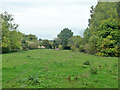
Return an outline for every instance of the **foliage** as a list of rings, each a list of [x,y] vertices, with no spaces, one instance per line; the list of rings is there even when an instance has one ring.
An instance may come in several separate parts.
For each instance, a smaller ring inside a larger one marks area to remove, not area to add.
[[[73,51],[74,51],[76,47],[76,49],[79,48],[79,46],[82,42],[82,38],[79,36],[72,36],[70,39],[69,37],[68,46],[70,46]],[[74,49],[74,50],[73,50],[73,49]]]
[[[29,43],[29,49],[37,49],[39,44],[38,41],[29,41],[28,45]]]
[[[55,38],[53,41],[53,44],[52,45],[54,49],[60,47],[58,46],[62,44],[60,39],[59,38]]]
[[[118,50],[119,35],[118,22],[117,20],[113,19],[106,19],[108,20],[103,20],[103,21],[100,25],[99,27],[101,31],[98,31],[98,34],[100,38],[101,36],[101,40],[98,42],[97,46],[98,44],[97,48],[98,47],[97,49],[98,51],[97,55],[104,56],[118,56],[119,51]]]
[[[84,44],[88,43],[89,41],[89,39],[91,35],[90,28],[87,27],[84,31],[84,35],[82,36],[84,36],[82,42]]]
[[[60,40],[62,44],[63,48],[65,48],[66,47],[68,43],[68,39],[72,37],[73,36],[73,32],[67,28],[65,28],[60,32],[61,33],[56,36],[60,39]]]
[[[83,39],[84,45],[88,45],[87,46],[87,47],[85,46],[86,52],[88,53],[95,54],[101,56],[117,56],[118,58],[120,51],[118,47],[119,43],[118,43],[120,38],[119,35],[119,31],[120,33],[119,27],[120,27],[118,23],[118,5],[116,4],[119,4],[115,2],[109,3],[111,2],[102,3],[104,2],[100,2],[94,7],[92,6],[90,11],[91,15],[90,14],[91,18],[90,17],[89,22],[88,26],[90,26],[85,30],[84,34],[84,38]]]
[[[38,43],[39,41],[39,46],[42,46],[42,39],[39,39]]]
[[[30,41],[34,41],[35,43],[30,44],[30,48],[31,46],[36,48],[35,46],[37,39],[38,38],[34,35],[30,34],[31,35],[26,35],[22,33],[19,31],[18,32],[18,27],[19,25],[14,23],[14,20],[13,15],[9,14],[6,12],[2,13],[4,14],[0,14],[1,19],[0,20],[1,20],[0,25],[1,23],[1,30],[0,32],[2,32],[2,43],[1,45],[2,49],[2,53],[14,52],[16,51],[27,50],[29,49],[28,42]]]
[[[22,50],[28,50],[29,48],[28,43],[24,40],[21,41],[22,45]]]
[[[96,47],[97,49],[96,45],[99,40],[99,37],[95,35],[94,35],[90,37],[89,40],[89,45],[90,49],[89,53],[94,54],[97,52]]]
[[[81,52],[85,52],[85,45],[81,45],[83,44],[79,45],[79,51]]]
[[[52,47],[52,46],[49,40],[45,39],[47,40],[43,40],[42,45],[46,47],[47,49],[51,49]]]
[[[113,39],[112,36],[108,35],[110,36],[108,36],[100,41],[99,41],[97,45],[98,49],[97,47],[98,52],[97,55],[104,56],[118,56],[118,51],[119,53],[118,48],[119,47],[115,44],[118,43],[114,40],[111,39]]]
[[[72,51],[75,51],[76,49],[75,45],[74,47],[73,45],[71,48]]]
[[[12,23],[14,19],[12,18],[14,17],[6,12],[4,14],[0,14],[0,15],[2,19],[1,26],[2,24],[2,43],[1,48],[2,46],[2,52],[5,53],[3,52],[8,52],[19,51],[21,49],[21,45],[19,44],[22,43],[18,40],[21,40],[21,37],[18,31],[17,32],[18,24],[16,24]]]
[[[89,44],[85,44],[84,47],[86,53],[91,53],[91,49]]]
[[[28,41],[36,41],[37,39],[38,38],[34,35],[30,34],[29,35],[25,35],[25,39],[26,37]]]
[[[59,45],[58,49],[59,48],[61,51],[62,49],[62,45]]]

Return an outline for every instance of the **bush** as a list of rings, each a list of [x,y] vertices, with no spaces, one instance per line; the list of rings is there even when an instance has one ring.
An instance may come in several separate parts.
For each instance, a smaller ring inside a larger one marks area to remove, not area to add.
[[[102,56],[102,53],[101,52],[97,52],[96,55],[101,56]]]
[[[45,39],[47,40],[43,40],[42,45],[48,49],[52,49],[52,46],[49,40]]]
[[[81,52],[85,52],[84,45],[80,45],[79,48],[80,53]]]
[[[86,53],[90,53],[91,52],[90,49],[91,51],[90,46],[89,44],[85,44],[84,47]]]
[[[97,74],[98,73],[98,69],[96,68],[91,68],[90,71],[91,74]]]
[[[75,51],[76,49],[75,45],[74,47],[73,45],[71,48],[72,51]]]
[[[90,37],[89,42],[90,52],[88,53],[93,54],[97,53],[97,51],[96,46],[99,40],[99,37],[95,35],[94,35]]]
[[[84,65],[90,65],[90,61],[86,61],[85,63],[84,61]]]
[[[30,49],[34,49],[38,48],[38,42],[29,42],[29,47]]]
[[[97,47],[98,52],[97,53],[96,55],[103,56],[118,56],[119,51],[118,50],[118,46],[115,44],[118,43],[114,40],[112,40],[112,36],[107,36],[107,37],[98,42]]]
[[[59,50],[62,50],[62,45],[60,45],[58,46]]]
[[[24,40],[21,41],[22,45],[22,50],[28,50],[29,48],[28,43]]]

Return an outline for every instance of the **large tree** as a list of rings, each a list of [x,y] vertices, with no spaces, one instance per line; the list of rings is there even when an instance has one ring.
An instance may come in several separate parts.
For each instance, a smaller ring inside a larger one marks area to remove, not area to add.
[[[35,41],[39,38],[37,38],[36,35],[30,34],[29,35],[25,35],[26,39],[29,41]]]
[[[6,12],[2,13],[4,14],[0,14],[0,40],[2,40],[2,43],[0,43],[0,47],[2,48],[2,53],[6,53],[11,52],[23,50],[29,50],[27,49],[31,46],[28,47],[28,44],[34,46],[32,45],[36,46],[35,49],[37,46],[37,37],[35,35],[29,34],[31,35],[26,35],[22,33],[18,30],[18,24],[15,24],[14,21],[13,15],[9,14]]]
[[[1,19],[2,19],[1,23],[2,27],[2,46],[1,44],[3,53],[6,52],[17,51],[21,49],[21,44],[20,46],[21,41],[20,43],[21,38],[20,34],[18,32],[17,27],[18,29],[18,24],[13,23],[14,18],[13,17],[12,15],[7,13],[8,12],[4,12],[4,14],[0,14]]]
[[[73,36],[73,32],[67,28],[65,28],[60,32],[61,33],[57,35],[58,37],[61,41],[63,48],[65,48],[67,46],[69,38],[71,38]]]
[[[92,53],[103,56],[118,56],[118,53],[120,53],[120,51],[117,52],[116,50],[118,49],[118,43],[120,38],[119,35],[120,30],[119,30],[120,25],[118,23],[118,3],[116,2],[110,2],[102,3],[104,2],[100,2],[94,7],[92,6],[90,11],[91,15],[90,14],[91,18],[89,20],[89,25],[88,25],[89,27],[85,30],[84,35],[85,44],[86,43],[88,43],[89,49],[91,52]]]

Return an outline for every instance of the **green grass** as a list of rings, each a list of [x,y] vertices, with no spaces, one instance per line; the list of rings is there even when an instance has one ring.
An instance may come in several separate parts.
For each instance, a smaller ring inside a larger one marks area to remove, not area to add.
[[[0,55],[0,90],[2,89],[2,55]]]
[[[32,50],[20,52],[11,53],[3,54],[2,57],[2,83],[3,88],[117,88],[118,86],[118,58],[112,57],[100,57],[83,53],[75,52],[67,50],[57,50],[39,49],[35,49],[37,50]],[[90,65],[84,65],[84,61],[85,63],[86,61],[90,61]],[[95,69],[96,67],[97,73],[97,74],[94,73]],[[92,72],[91,69],[91,68],[93,68]]]

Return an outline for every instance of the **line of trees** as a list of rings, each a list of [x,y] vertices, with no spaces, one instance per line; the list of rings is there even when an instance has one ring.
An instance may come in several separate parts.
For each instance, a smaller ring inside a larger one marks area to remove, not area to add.
[[[29,34],[31,35],[26,35],[22,33],[18,30],[18,26],[20,25],[13,23],[14,20],[13,15],[9,14],[5,11],[4,14],[0,14],[0,24],[1,28],[0,30],[1,34],[0,32],[2,39],[1,37],[2,42],[0,46],[1,46],[2,49],[2,53],[14,52],[18,51],[31,49],[33,48],[37,48],[38,43],[37,38],[35,35]]]
[[[119,12],[118,10],[119,6],[118,8],[118,3],[116,2],[100,2],[95,6],[97,7],[94,7],[92,6],[90,11],[91,15],[90,14],[91,18],[89,20],[89,25],[87,29],[85,30],[84,35],[84,39],[83,37],[84,44],[83,44],[86,48],[86,52],[88,53],[95,54],[101,56],[116,56],[118,57],[120,53],[119,49],[120,33],[119,35],[120,31],[120,25],[118,23],[118,12]]]
[[[77,36],[73,36],[73,33],[69,33],[72,31],[68,29],[66,29],[70,32],[65,31],[65,29],[63,29],[54,42],[57,48],[58,47],[60,46],[58,45],[62,45],[63,48],[61,49],[65,49],[69,46],[71,50],[76,51],[84,52],[101,56],[114,56],[118,57],[120,54],[120,26],[118,18],[119,18],[118,13],[120,10],[118,3],[119,2],[99,2],[94,8],[92,5],[90,12],[90,14],[91,12],[88,26],[85,30],[84,33],[84,37]]]
[[[29,34],[31,35],[26,35],[18,31],[18,24],[14,24],[13,21],[14,20],[12,15],[11,15],[6,12],[4,14],[0,14],[0,22],[1,24],[0,29],[1,27],[0,32],[2,32],[2,41],[1,48],[2,46],[2,53],[12,52],[17,51],[32,49],[38,48],[38,46],[43,46],[48,49],[55,49],[57,48],[65,50],[66,49],[71,49],[72,51],[76,51],[88,53],[97,55],[102,56],[113,56],[118,57],[120,53],[120,30],[120,26],[118,18],[118,13],[120,10],[119,6],[117,2],[103,2],[99,2],[94,8],[92,5],[90,12],[91,13],[90,16],[91,18],[87,21],[89,21],[88,27],[85,29],[83,37],[79,36],[73,36],[73,32],[69,29],[68,28],[64,28],[57,36],[58,37],[53,40],[47,40],[38,39],[35,35]]]

